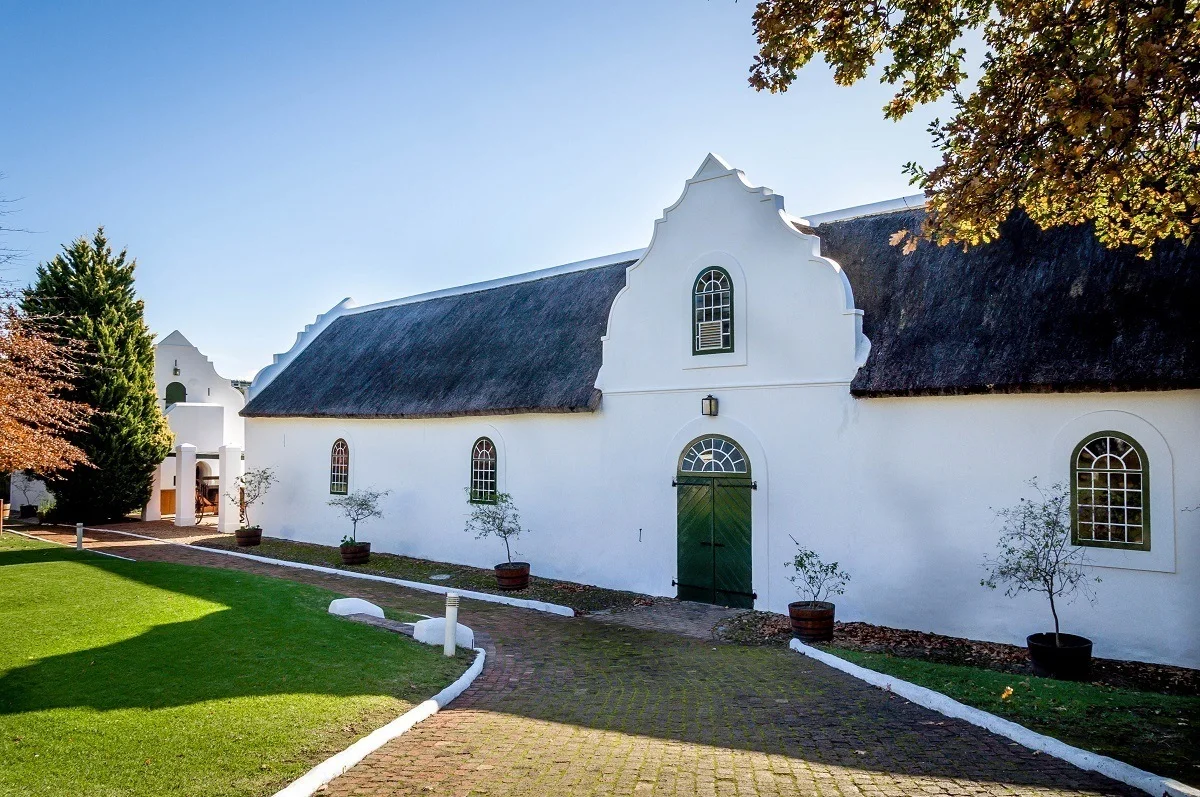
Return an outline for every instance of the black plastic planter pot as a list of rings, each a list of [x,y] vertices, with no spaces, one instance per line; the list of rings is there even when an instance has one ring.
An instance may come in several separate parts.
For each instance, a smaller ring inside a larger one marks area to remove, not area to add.
[[[26,519],[36,517],[38,513],[38,506],[30,504],[28,505],[21,505],[19,509],[19,517],[22,519]]]
[[[1091,668],[1092,641],[1084,637],[1068,634],[1058,634],[1063,646],[1056,646],[1055,633],[1040,633],[1027,636],[1027,645],[1035,673],[1044,676],[1067,680],[1085,680],[1090,676]]]

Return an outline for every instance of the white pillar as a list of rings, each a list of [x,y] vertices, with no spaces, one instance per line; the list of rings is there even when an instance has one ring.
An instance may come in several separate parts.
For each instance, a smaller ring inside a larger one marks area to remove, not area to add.
[[[175,526],[194,526],[196,522],[195,504],[196,500],[196,462],[197,446],[184,442],[176,447],[176,505]]]
[[[457,622],[459,603],[459,596],[455,593],[449,591],[446,595],[446,615],[444,633],[444,656],[452,657],[456,654]]]
[[[241,446],[220,446],[219,451],[219,491],[218,530],[227,533],[233,533],[240,525],[240,509],[237,502],[229,496],[237,494],[236,480],[243,472],[242,450]]]
[[[161,491],[164,465],[161,462],[155,469],[153,473],[151,495],[148,504],[143,508],[142,515],[142,521],[156,521],[161,520]]]

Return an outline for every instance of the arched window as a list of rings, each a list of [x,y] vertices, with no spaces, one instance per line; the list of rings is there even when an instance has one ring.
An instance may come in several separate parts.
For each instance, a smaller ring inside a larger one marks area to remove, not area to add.
[[[1139,444],[1131,438],[1118,432],[1106,431],[1091,435],[1078,445],[1072,456],[1072,543],[1077,545],[1142,550],[1150,550],[1149,466],[1145,452]]]
[[[711,267],[702,271],[696,279],[693,292],[693,354],[707,354],[733,351],[733,297],[732,282],[727,271],[718,267]]]
[[[746,456],[734,442],[722,437],[703,437],[693,442],[681,457],[679,469],[684,473],[713,473],[746,474],[750,471]]]
[[[497,495],[497,460],[495,447],[490,439],[484,437],[477,440],[473,446],[471,464],[470,501],[477,503],[495,503]]]
[[[348,445],[344,439],[337,439],[332,447],[330,458],[330,494],[344,495],[348,493],[349,457]]]
[[[169,406],[173,404],[186,402],[186,388],[182,383],[176,382],[172,382],[167,385],[165,392],[165,403]]]

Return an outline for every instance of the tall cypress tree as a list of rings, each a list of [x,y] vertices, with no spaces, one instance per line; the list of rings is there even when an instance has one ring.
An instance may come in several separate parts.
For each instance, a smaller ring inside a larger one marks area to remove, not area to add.
[[[24,292],[22,310],[46,321],[59,336],[80,341],[87,347],[79,378],[69,397],[93,406],[97,411],[87,428],[72,435],[71,441],[85,452],[93,466],[50,475],[46,480],[56,497],[56,512],[66,521],[91,522],[114,519],[145,505],[150,498],[153,472],[170,451],[172,435],[158,403],[155,389],[153,336],[144,321],[142,301],[135,298],[134,271],[136,264],[123,249],[115,258],[101,227],[90,242],[81,236],[50,261],[39,265],[35,284]]]

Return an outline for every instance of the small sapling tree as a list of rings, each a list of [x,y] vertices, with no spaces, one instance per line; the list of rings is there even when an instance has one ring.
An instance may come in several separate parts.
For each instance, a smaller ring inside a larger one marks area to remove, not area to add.
[[[808,603],[814,606],[825,601],[830,596],[843,594],[850,577],[846,572],[840,571],[838,562],[826,563],[813,551],[805,547],[793,538],[798,548],[793,560],[786,565],[796,571],[788,578],[796,586],[798,593],[809,598]]]
[[[1060,482],[1043,489],[1035,478],[1027,482],[1039,496],[1035,499],[1023,498],[1014,506],[997,511],[997,516],[1003,523],[997,546],[999,553],[995,558],[985,558],[986,576],[980,584],[993,590],[1002,584],[1006,585],[1005,596],[1012,597],[1023,592],[1041,593],[1047,596],[1054,622],[1055,646],[1062,647],[1057,602],[1071,602],[1077,593],[1082,593],[1090,602],[1095,600],[1085,569],[1086,551],[1070,543],[1070,496],[1067,487]]]
[[[250,524],[249,509],[262,500],[277,479],[272,468],[267,467],[247,471],[236,479],[233,492],[228,493],[226,497],[236,505],[238,505],[244,529],[257,529],[261,527]]]
[[[389,494],[388,490],[380,491],[369,489],[354,490],[346,495],[336,497],[327,502],[329,506],[339,509],[344,516],[353,524],[351,534],[343,537],[341,545],[345,546],[357,544],[356,534],[357,530],[357,524],[372,518],[383,518],[383,513],[379,506],[380,500]]]
[[[476,534],[476,540],[494,536],[499,538],[505,543],[507,562],[512,563],[510,541],[519,538],[524,532],[520,522],[519,512],[510,493],[496,493],[495,503],[473,503],[471,514],[468,519],[465,531]]]

